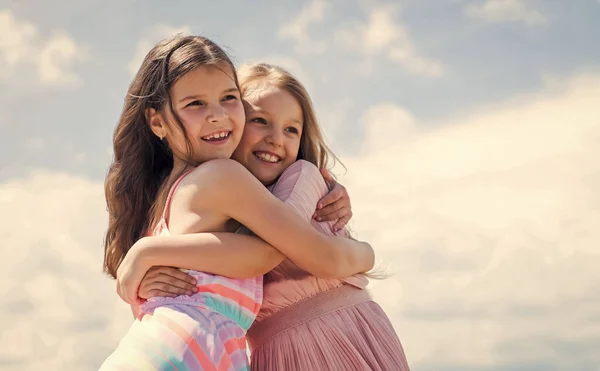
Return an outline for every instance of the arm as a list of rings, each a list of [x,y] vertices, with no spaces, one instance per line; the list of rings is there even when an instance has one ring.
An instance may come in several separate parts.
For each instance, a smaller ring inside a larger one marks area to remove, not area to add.
[[[373,267],[374,255],[372,248],[366,243],[335,236],[325,236],[317,231],[291,208],[278,200],[244,168],[239,164],[230,160],[212,160],[200,166],[190,174],[188,182],[194,182],[197,190],[193,199],[194,207],[201,210],[211,209],[215,212],[226,215],[237,220],[249,228],[260,237],[283,253],[302,269],[321,277],[344,277],[357,273],[365,272]],[[188,262],[179,261],[178,254],[173,254],[172,250],[160,249],[147,249],[145,262],[147,266],[159,265],[186,266]]]
[[[172,236],[145,237],[137,241],[126,254],[117,271],[117,293],[123,300],[132,305],[132,310],[135,316],[136,312],[134,307],[139,299],[154,296],[172,296],[190,293],[190,285],[194,280],[183,272],[174,273],[176,267],[199,270],[209,273],[224,275],[236,270],[237,276],[254,277],[259,276],[275,267],[284,258],[281,253],[258,238],[234,233],[219,232],[217,233],[200,233]],[[157,277],[148,274],[155,267],[168,277]]]
[[[200,271],[233,278],[249,278],[263,275],[277,266],[285,257],[282,253],[272,247],[267,243],[259,238],[241,234],[222,232],[214,233],[199,233],[169,236],[144,237],[134,244],[135,249],[152,251],[156,256],[153,260],[158,263],[152,265],[165,265]],[[158,257],[170,255],[168,259],[162,260]],[[177,254],[173,253],[176,248]]]
[[[326,169],[322,168],[320,172],[330,191],[320,199],[317,205],[316,210],[313,216],[317,221],[335,221],[335,223],[332,227],[332,232],[336,233],[346,226],[352,217],[352,210],[349,195],[345,187],[336,181],[336,179]]]
[[[144,238],[132,247],[119,267],[118,278],[119,295],[128,303],[137,298],[139,288],[142,297],[179,295],[190,289],[188,281],[172,268],[164,267],[160,280],[145,274],[153,266],[174,266],[234,277],[240,275],[255,276],[275,268],[284,257],[266,243],[255,238],[227,233],[212,234],[207,232],[186,235]],[[303,226],[300,232],[309,231],[309,240],[316,241],[320,244],[303,247],[305,240],[291,239],[278,234],[279,241],[287,245],[290,241],[288,257],[300,267],[316,276],[340,278],[371,269],[374,257],[371,247],[367,244],[338,237],[326,237],[315,230],[306,220],[310,220],[319,196],[327,192],[327,187],[321,177],[308,177],[314,187],[299,186],[298,190],[312,201],[289,199],[290,194],[275,191],[281,199],[285,199],[289,206],[284,205],[267,191],[255,178],[235,162],[229,166],[229,172],[243,182],[224,178],[229,175],[226,169],[203,168],[201,174],[195,170],[191,175],[201,176],[205,181],[196,182],[197,193],[206,196],[207,200],[199,200],[203,210],[210,206],[224,205],[219,199],[228,193],[237,195],[231,202],[246,206],[241,210],[250,227],[254,225],[249,219],[254,219],[261,210],[253,210],[254,205],[261,199],[245,205],[246,197],[253,197],[252,193],[239,192],[249,183],[253,190],[292,219],[292,225]],[[278,228],[277,214],[273,214],[271,219],[263,220],[262,227],[271,223],[270,230]],[[223,184],[239,184],[238,189],[222,188]],[[253,242],[246,255],[242,253],[248,240]],[[211,178],[206,172],[216,171],[218,176]],[[269,214],[268,205],[261,212]],[[173,248],[182,249],[175,255]],[[235,240],[240,238],[251,238],[245,241]],[[208,253],[205,260],[205,246]],[[229,258],[234,260],[223,264]],[[234,274],[230,274],[235,269],[239,270]],[[287,178],[285,173],[280,180]],[[295,182],[292,187],[297,190]],[[205,180],[212,179],[212,183]]]
[[[173,266],[201,271],[233,278],[247,278],[265,274],[284,260],[285,256],[264,241],[256,237],[225,233],[196,233],[192,234],[174,236],[146,237],[135,243],[143,245],[142,248],[159,249],[178,249],[179,258],[184,263]],[[321,175],[315,166],[305,161],[298,161],[292,165],[283,173],[271,192],[280,200],[291,206],[308,222],[316,208],[317,201],[321,202],[329,207],[341,204],[334,216],[329,219],[329,225],[341,217],[350,217],[349,200],[345,188],[341,187],[336,188],[336,192],[329,192],[326,181],[333,179],[326,173]],[[172,286],[162,290],[176,293],[183,293],[181,283],[177,279],[178,287]],[[151,282],[145,278],[146,283],[165,287],[165,277],[160,281]],[[318,199],[325,194],[335,196],[330,201]]]

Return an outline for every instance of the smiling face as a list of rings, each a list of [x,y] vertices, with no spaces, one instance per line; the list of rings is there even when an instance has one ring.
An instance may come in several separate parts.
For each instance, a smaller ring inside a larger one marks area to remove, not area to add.
[[[173,116],[167,106],[163,115],[151,114],[150,124],[154,133],[161,138],[165,138],[173,152],[175,161],[191,161],[199,164],[212,159],[223,158],[230,158],[241,138],[243,131],[245,119],[244,109],[240,97],[240,93],[233,77],[233,71],[227,66],[216,65],[199,67],[185,75],[176,82],[171,89],[171,100],[174,111],[178,117],[184,129],[185,133],[178,127]],[[186,135],[191,145],[192,154],[188,154],[186,146]]]
[[[274,183],[287,167],[297,160],[303,128],[303,113],[300,104],[289,92],[272,85],[268,85],[263,89],[257,89],[244,98],[246,111],[246,123],[241,141],[231,157],[243,165],[266,186]]]

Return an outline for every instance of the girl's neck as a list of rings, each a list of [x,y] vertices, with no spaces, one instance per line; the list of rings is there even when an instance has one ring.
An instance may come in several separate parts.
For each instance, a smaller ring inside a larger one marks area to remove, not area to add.
[[[174,157],[173,169],[172,170],[170,176],[178,176],[194,166],[188,162],[178,158]]]

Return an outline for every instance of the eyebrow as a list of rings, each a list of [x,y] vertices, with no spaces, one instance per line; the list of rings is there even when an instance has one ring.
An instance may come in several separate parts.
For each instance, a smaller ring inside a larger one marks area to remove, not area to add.
[[[196,99],[201,97],[204,95],[190,95],[192,96],[187,96],[179,100],[180,103],[184,101],[192,99]],[[230,88],[225,90],[220,94],[225,94],[233,92],[239,92],[238,88]]]
[[[260,115],[270,116],[269,112],[263,109],[259,108],[260,109],[255,109],[250,105],[249,104],[250,108],[248,113],[247,111],[247,115],[251,115],[255,114]],[[289,121],[300,126],[303,126],[303,124],[302,120],[300,120],[292,118],[293,119],[287,120]]]

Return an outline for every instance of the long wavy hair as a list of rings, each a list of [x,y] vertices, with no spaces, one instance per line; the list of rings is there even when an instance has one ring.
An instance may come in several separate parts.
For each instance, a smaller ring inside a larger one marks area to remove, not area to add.
[[[198,36],[183,36],[179,35],[160,42],[147,54],[139,70],[129,87],[120,118],[113,135],[113,144],[114,156],[105,181],[105,194],[109,218],[105,241],[104,271],[114,277],[125,255],[134,243],[154,226],[161,214],[169,189],[169,183],[173,183],[173,155],[168,143],[157,137],[151,130],[147,115],[150,108],[164,115],[169,111],[177,129],[184,134],[187,158],[191,158],[192,146],[181,121],[173,107],[170,91],[174,84],[186,74],[201,66],[228,67],[238,87],[236,71],[233,64],[227,55],[218,45],[206,38]]]
[[[306,89],[298,79],[284,68],[266,63],[259,63],[250,65],[243,65],[238,70],[238,74],[240,90],[244,97],[268,86],[274,86],[290,93],[296,100],[301,108],[303,116],[303,129],[297,159],[302,159],[310,162],[319,168],[325,168],[329,170],[338,162],[345,170],[344,165],[325,142],[312,101]],[[373,279],[387,279],[392,275],[382,266],[377,266],[363,275]],[[356,239],[351,227],[344,227],[349,238]]]

